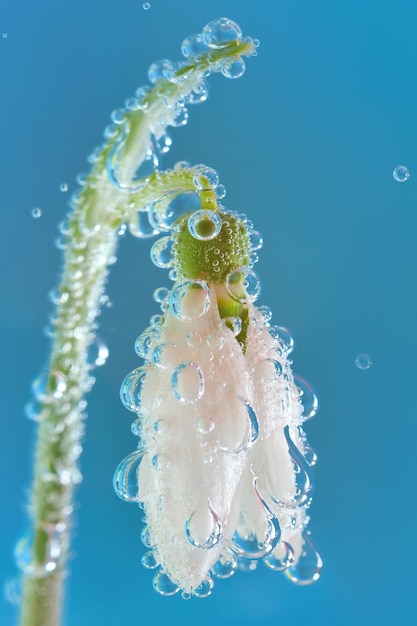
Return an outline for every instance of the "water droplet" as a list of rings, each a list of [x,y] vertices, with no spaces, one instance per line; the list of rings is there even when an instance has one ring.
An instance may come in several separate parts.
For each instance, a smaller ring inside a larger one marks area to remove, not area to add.
[[[410,172],[407,167],[403,165],[398,165],[400,166],[395,167],[393,171],[393,178],[398,182],[405,182],[409,179],[410,175]]]
[[[198,400],[202,397],[204,390],[204,378],[201,368],[194,362],[190,361],[186,361],[177,366],[172,373],[171,382],[173,393],[176,399],[184,403],[190,404]]]
[[[8,580],[4,583],[4,587],[3,589],[4,593],[4,597],[6,601],[14,606],[20,606],[22,596],[21,579],[17,578],[13,578]]]
[[[286,572],[287,577],[294,583],[298,585],[308,585],[318,580],[319,579],[323,563],[321,558],[307,533],[303,532],[303,551],[296,564],[287,569]]]
[[[159,234],[159,230],[158,230],[150,223],[149,218],[149,213],[146,211],[138,211],[134,216],[133,220],[130,220],[128,224],[129,232],[135,237],[144,239],[145,238],[149,238]]]
[[[155,554],[153,551],[148,551],[142,556],[141,561],[142,565],[147,569],[154,569],[160,565],[156,559]]]
[[[289,426],[284,426],[284,434],[287,444],[289,453],[294,469],[295,489],[295,493],[288,493],[279,495],[270,493],[271,499],[280,506],[291,509],[298,508],[305,505],[310,501],[314,488],[314,479],[309,465],[306,460],[292,440],[290,434]]]
[[[215,423],[214,419],[210,416],[206,415],[201,415],[196,418],[195,425],[197,430],[202,434],[208,434],[213,431],[215,427]]]
[[[205,598],[211,595],[214,585],[214,583],[212,579],[208,576],[199,586],[192,590],[193,595],[196,597],[201,598]]]
[[[272,337],[278,341],[280,350],[286,354],[292,353],[295,345],[295,341],[293,336],[291,332],[288,328],[281,326],[272,326],[269,328],[269,332]]]
[[[148,70],[148,77],[150,81],[155,84],[158,81],[166,77],[167,72],[172,71],[172,64],[170,60],[166,59],[162,59],[151,64]]]
[[[257,231],[252,231],[249,236],[250,246],[252,251],[256,251],[262,248],[263,244],[263,238],[261,234]]]
[[[188,121],[189,115],[187,108],[185,106],[177,105],[175,108],[175,113],[176,113],[175,117],[170,123],[171,126],[175,127],[179,127],[184,126],[186,125]]]
[[[152,262],[158,267],[162,268],[166,268],[171,267],[172,263],[172,256],[173,242],[170,236],[166,236],[157,240],[152,246],[150,254]]]
[[[5,32],[5,33],[2,34],[2,38],[5,39],[7,39],[8,35],[9,34]]]
[[[170,464],[170,461],[168,456],[164,454],[157,454],[152,457],[152,463],[153,467],[157,470],[161,470],[169,468]]]
[[[161,287],[156,289],[153,293],[153,297],[154,299],[157,303],[161,303],[168,302],[170,295],[170,290],[164,287]]]
[[[225,317],[227,318],[223,318],[223,323],[228,329],[232,331],[232,332],[235,337],[239,335],[241,333],[242,329],[242,321],[240,317]]]
[[[237,560],[233,553],[228,549],[224,548],[220,555],[218,560],[212,568],[211,573],[217,578],[221,579],[225,579],[229,578],[236,572],[237,568]]]
[[[242,268],[242,269],[234,271],[226,277],[226,288],[232,299],[240,303],[244,303],[248,300],[253,303],[259,296],[261,292],[261,283],[258,275],[252,268]]]
[[[206,314],[210,306],[210,291],[208,286],[205,281],[199,280],[185,280],[174,287],[170,296],[170,310],[175,317],[183,321],[189,321],[196,320]]]
[[[121,386],[120,393],[120,398],[123,405],[129,410],[133,412],[139,412],[141,400],[140,399],[142,385],[145,377],[149,369],[149,366],[141,366],[130,372],[125,378]]]
[[[222,65],[221,69],[221,73],[227,78],[234,79],[241,77],[244,73],[246,68],[244,60],[239,57],[235,57],[225,61]]]
[[[318,395],[313,385],[298,375],[294,375],[294,382],[299,390],[300,394],[300,400],[303,407],[303,419],[306,420],[311,419],[317,412],[319,408],[319,402]]]
[[[138,417],[140,418],[135,419],[131,424],[131,431],[134,436],[141,437],[142,433],[142,418]]]
[[[188,229],[191,235],[197,240],[206,241],[214,239],[220,233],[222,226],[222,220],[218,213],[212,210],[200,210],[191,215],[188,221]]]
[[[33,218],[37,219],[41,217],[42,215],[42,211],[40,208],[36,207],[31,210],[31,214]]]
[[[140,357],[144,359],[149,359],[151,353],[151,349],[153,344],[155,340],[155,329],[147,327],[149,328],[139,335],[135,341],[134,347],[136,354]]]
[[[312,467],[317,463],[318,457],[317,453],[316,452],[313,447],[309,444],[305,443],[304,446],[304,457],[309,466]]]
[[[362,370],[366,370],[370,368],[372,364],[372,360],[370,356],[366,353],[362,353],[357,356],[355,360],[355,364],[357,368]]]
[[[197,347],[201,345],[202,339],[200,334],[196,332],[191,332],[193,333],[189,333],[186,337],[186,343],[191,347]]]
[[[176,584],[171,581],[167,575],[161,569],[153,579],[153,586],[156,592],[161,595],[166,597],[175,595],[180,589]]]
[[[109,350],[103,340],[98,336],[96,336],[93,341],[88,350],[87,361],[91,366],[98,367],[104,365],[109,355]]]
[[[139,489],[138,484],[138,471],[140,463],[145,452],[141,450],[137,450],[130,454],[121,461],[117,467],[113,479],[113,487],[116,493],[122,500],[130,502],[137,502]]]
[[[151,6],[152,5],[148,2],[144,2],[142,6],[145,11],[149,10]]]
[[[218,174],[214,169],[204,166],[200,166],[195,169],[193,176],[193,181],[196,189],[201,190],[207,190],[214,189],[218,186],[219,182],[219,178]]]
[[[193,546],[201,549],[208,550],[213,548],[221,540],[223,531],[222,524],[217,513],[213,507],[209,498],[208,503],[208,510],[212,519],[212,529],[208,538],[204,539],[198,536],[199,532],[197,528],[192,529],[193,523],[192,521],[195,515],[195,512],[186,520],[184,530],[187,541]]]
[[[219,18],[210,22],[203,28],[202,35],[202,40],[209,48],[218,49],[228,46],[231,43],[242,38],[242,33],[238,24],[227,18]]]
[[[239,396],[239,400],[243,403],[245,407],[248,424],[243,440],[237,447],[219,446],[222,451],[232,454],[238,454],[249,449],[256,441],[259,435],[259,420],[251,404],[244,398]]]
[[[68,184],[64,183],[61,183],[59,187],[60,191],[64,193],[68,191]]]
[[[32,390],[35,397],[39,402],[44,403],[52,402],[55,399],[61,399],[67,387],[67,380],[64,374],[58,371],[52,371],[51,373],[45,372],[39,375],[32,383]]]
[[[293,565],[295,560],[293,548],[285,541],[281,541],[274,550],[272,554],[267,555],[263,560],[267,567],[275,571],[284,571]]]
[[[143,544],[146,548],[152,548],[154,547],[150,537],[149,528],[146,526],[142,529],[141,534],[141,540]]]
[[[38,528],[23,535],[16,545],[15,550],[15,555],[16,563],[20,570],[26,575],[40,578],[46,576],[55,570],[58,564],[61,554],[60,534],[56,525],[45,525],[42,527]]]
[[[182,54],[188,59],[188,58],[192,60],[198,58],[203,54],[208,52],[207,47],[203,41],[201,34],[196,34],[188,37],[182,42],[181,49]]]

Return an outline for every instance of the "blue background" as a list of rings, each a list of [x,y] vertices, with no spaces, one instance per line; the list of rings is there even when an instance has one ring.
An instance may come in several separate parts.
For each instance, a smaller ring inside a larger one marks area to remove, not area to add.
[[[75,189],[75,174],[86,169],[85,158],[99,142],[110,113],[146,81],[147,66],[161,57],[180,59],[180,42],[215,17],[228,16],[239,23],[244,33],[261,39],[258,58],[248,60],[246,74],[238,81],[212,76],[208,103],[191,108],[189,125],[172,131],[174,146],[163,165],[184,159],[216,168],[227,188],[226,207],[247,213],[266,239],[257,268],[264,282],[261,302],[273,308],[273,322],[289,326],[296,334],[295,370],[317,385],[321,401],[321,411],[306,429],[319,454],[310,529],[325,564],[320,581],[307,589],[293,586],[283,576],[263,569],[217,582],[212,596],[206,600],[163,599],[151,589],[152,574],[140,565],[140,510],[117,499],[111,485],[114,466],[136,446],[129,426],[131,417],[118,400],[119,385],[126,373],[139,364],[132,343],[157,308],[151,297],[154,288],[170,284],[165,271],[151,266],[148,242],[125,237],[107,288],[114,307],[103,311],[100,332],[111,350],[107,364],[97,372],[97,383],[89,398],[89,412],[82,464],[84,481],[78,490],[73,549],[66,605],[66,626],[134,626],[146,623],[197,624],[394,625],[414,624],[417,556],[415,521],[416,433],[417,87],[417,2],[413,0],[222,1],[151,0],[151,8],[144,12],[141,0],[3,0],[0,8],[1,266],[0,316],[1,382],[0,472],[2,477],[0,551],[0,575],[3,582],[16,576],[12,555],[13,544],[25,525],[25,505],[30,482],[34,429],[23,413],[31,381],[44,364],[49,344],[41,332],[52,309],[46,294],[57,282],[61,257],[53,243],[69,197],[58,190],[63,181]],[[398,164],[407,164],[412,177],[404,184],[393,181],[392,170]],[[15,608],[1,599],[0,624],[14,624]],[[374,362],[367,372],[355,368],[355,356],[367,351]],[[30,216],[35,205],[43,210],[37,221]]]

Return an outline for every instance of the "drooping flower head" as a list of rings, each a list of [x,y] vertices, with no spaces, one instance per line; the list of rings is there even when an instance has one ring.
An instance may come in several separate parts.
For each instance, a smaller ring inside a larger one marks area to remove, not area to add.
[[[137,414],[131,430],[139,437],[138,449],[121,462],[115,473],[115,490],[122,499],[138,502],[145,511],[146,525],[141,538],[149,551],[142,557],[145,567],[156,570],[153,587],[163,595],[172,595],[182,589],[183,597],[210,595],[214,577],[227,578],[239,568],[252,571],[261,559],[271,570],[284,571],[293,582],[304,585],[318,579],[322,563],[306,531],[313,487],[311,468],[317,457],[307,442],[301,425],[317,411],[318,400],[310,384],[292,374],[289,357],[294,341],[286,328],[270,325],[271,311],[255,303],[260,294],[260,281],[253,267],[262,239],[246,218],[217,205],[213,170],[198,168],[194,178],[201,206],[180,216],[170,227],[168,234],[153,245],[151,256],[155,264],[169,269],[174,284],[171,290],[159,288],[154,297],[161,305],[163,316],[153,316],[150,327],[136,340],[136,351],[146,362],[125,377],[120,394],[125,407]],[[152,220],[162,229],[173,212],[169,202],[160,202]]]

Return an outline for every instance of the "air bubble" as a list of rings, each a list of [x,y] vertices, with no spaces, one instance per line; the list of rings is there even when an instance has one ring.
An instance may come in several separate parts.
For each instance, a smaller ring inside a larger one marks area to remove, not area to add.
[[[143,239],[152,237],[160,233],[149,220],[149,213],[146,211],[138,211],[132,220],[130,220],[128,224],[129,232],[135,237]]]
[[[162,303],[170,301],[169,300],[170,294],[170,290],[164,287],[159,287],[161,288],[157,288],[153,293],[153,296],[154,300],[158,303]]]
[[[263,244],[263,238],[261,234],[257,231],[252,231],[249,236],[250,245],[251,251],[256,251],[262,248]]]
[[[219,559],[215,564],[211,571],[212,574],[217,578],[221,579],[225,579],[229,578],[236,572],[237,568],[237,560],[231,551],[225,548],[220,555]]]
[[[64,193],[68,191],[68,184],[64,183],[61,183],[59,187],[59,190]]]
[[[113,486],[116,493],[122,500],[130,502],[137,502],[139,489],[138,484],[138,472],[140,463],[145,452],[137,450],[130,454],[121,461],[117,467],[113,479]]]
[[[395,167],[393,171],[393,178],[398,182],[405,182],[409,179],[410,175],[410,171],[407,167],[403,165],[398,165],[400,166]]]
[[[194,172],[193,179],[194,184],[197,190],[201,190],[214,189],[218,186],[219,182],[219,178],[217,173],[214,169],[203,166],[204,167],[197,167]]]
[[[230,273],[226,278],[226,288],[232,299],[240,303],[245,303],[248,299],[251,303],[257,300],[261,292],[261,282],[257,273],[252,268],[243,268]]]
[[[294,382],[298,389],[300,393],[300,401],[303,407],[303,414],[302,416],[304,420],[311,419],[317,412],[319,408],[319,402],[318,395],[313,385],[298,375],[294,375]]]
[[[198,58],[202,55],[208,51],[207,47],[202,38],[202,34],[196,34],[188,37],[183,41],[181,47],[181,51],[184,57],[188,59],[194,59]]]
[[[357,368],[363,370],[367,370],[371,367],[372,363],[372,359],[369,355],[365,353],[362,353],[357,356],[355,360],[355,364]]]
[[[242,33],[238,24],[227,18],[219,18],[210,22],[203,28],[202,35],[202,40],[209,48],[218,49],[226,47],[231,43],[242,38]]]
[[[193,595],[198,598],[205,598],[211,595],[214,585],[214,584],[213,580],[209,577],[207,577],[198,587],[192,590]]]
[[[176,399],[184,403],[190,404],[198,400],[202,397],[204,390],[204,379],[202,369],[194,362],[190,361],[186,361],[177,366],[172,373],[171,382],[173,393]]]
[[[35,397],[38,401],[44,403],[51,402],[55,399],[61,399],[67,387],[67,380],[64,374],[58,371],[51,371],[53,372],[40,374],[32,383],[32,390]]]
[[[201,415],[196,418],[195,425],[197,431],[204,435],[209,433],[213,431],[215,427],[215,423],[214,419],[210,416],[205,415]]]
[[[208,538],[202,538],[194,536],[192,528],[194,522],[192,522],[195,512],[191,514],[189,518],[186,520],[184,530],[187,541],[194,547],[204,550],[209,550],[218,544],[221,538],[222,538],[223,530],[222,524],[217,513],[208,499],[208,511],[211,517],[212,529]]]
[[[126,376],[121,386],[120,393],[121,402],[127,409],[133,412],[140,412],[140,401],[141,389],[144,378],[149,369],[149,366],[143,366],[135,369]]]
[[[198,319],[208,312],[210,305],[210,289],[204,281],[196,280],[185,280],[174,287],[170,296],[170,309],[173,315],[182,321],[190,321]]]
[[[155,569],[159,564],[157,560],[153,551],[147,551],[142,557],[141,562],[143,566],[147,569]]]
[[[102,339],[98,336],[96,336],[93,341],[89,348],[87,357],[87,361],[91,366],[98,367],[104,365],[109,355],[109,350],[107,346]]]
[[[294,552],[291,546],[285,541],[281,541],[275,549],[272,554],[266,556],[263,560],[266,566],[274,571],[284,571],[293,565],[295,560]]]
[[[55,525],[45,525],[44,527],[35,529],[35,532],[31,531],[22,536],[15,546],[15,554],[16,564],[23,573],[29,576],[40,578],[47,576],[56,569],[61,555],[61,547],[58,529]]]
[[[139,335],[135,341],[134,347],[136,354],[140,357],[144,359],[148,359],[150,357],[152,345],[154,341],[155,337],[155,331],[149,328]]]
[[[188,229],[190,233],[195,239],[203,241],[211,240],[218,236],[222,227],[222,220],[218,213],[212,210],[199,210],[190,216],[188,220]]]
[[[228,329],[232,331],[232,332],[235,337],[239,335],[241,333],[242,329],[242,319],[239,317],[227,317],[223,319],[223,323]]]
[[[152,63],[148,70],[148,77],[150,81],[155,84],[158,81],[166,77],[166,73],[172,70],[172,64],[170,60],[166,59],[163,59],[156,62]]]
[[[238,57],[235,57],[228,60],[223,63],[221,68],[221,72],[226,78],[235,79],[241,77],[244,73],[246,68],[244,60]]]
[[[308,585],[318,580],[319,579],[323,563],[321,558],[307,533],[303,532],[303,551],[296,564],[285,571],[287,576],[293,583],[301,586]]]
[[[42,215],[42,211],[40,208],[36,207],[31,210],[31,214],[33,218],[37,219],[41,217]]]
[[[293,336],[291,332],[288,328],[281,326],[271,326],[269,329],[269,333],[272,337],[278,341],[280,349],[287,354],[291,353],[293,350],[295,345],[295,341]]]
[[[166,597],[175,595],[180,589],[176,584],[171,581],[167,575],[161,569],[153,579],[153,586],[156,592],[161,595]]]
[[[142,6],[145,11],[149,10],[151,6],[152,5],[148,2],[144,2]]]
[[[152,262],[158,267],[162,268],[166,268],[171,267],[172,263],[172,256],[173,242],[170,236],[166,236],[157,240],[152,246],[150,254]]]

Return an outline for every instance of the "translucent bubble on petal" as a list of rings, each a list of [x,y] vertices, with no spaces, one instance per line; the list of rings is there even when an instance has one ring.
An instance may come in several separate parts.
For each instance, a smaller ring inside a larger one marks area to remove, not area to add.
[[[303,532],[303,551],[297,562],[286,571],[287,577],[294,583],[298,585],[308,585],[316,581],[320,576],[323,563],[321,558],[307,533]]]
[[[398,182],[405,182],[409,179],[410,175],[410,172],[408,168],[404,165],[399,165],[394,168],[393,173],[393,178]]]
[[[370,356],[366,353],[362,353],[357,356],[355,360],[355,364],[357,368],[362,370],[366,370],[370,368],[372,364],[372,360]]]
[[[176,584],[172,582],[166,574],[160,569],[153,579],[153,587],[157,593],[163,596],[171,596],[176,594],[180,589]]]
[[[187,58],[192,59],[198,58],[203,54],[208,51],[207,47],[203,39],[201,34],[196,34],[188,37],[182,42],[181,49],[182,54]]]
[[[187,361],[182,363],[174,369],[171,379],[171,384],[173,393],[176,399],[184,403],[190,404],[198,400],[202,397],[204,390],[204,379],[202,370],[195,362]]]
[[[219,177],[217,173],[214,169],[205,166],[201,166],[196,168],[194,172],[193,179],[195,187],[199,190],[214,189],[218,186],[219,182]]]
[[[211,595],[214,585],[214,581],[208,576],[199,586],[192,590],[194,596],[198,597],[199,598],[205,598]]]
[[[174,316],[183,321],[196,320],[206,314],[210,306],[210,291],[206,282],[198,280],[185,280],[175,286],[170,295],[170,310]]]
[[[120,393],[121,402],[127,409],[133,412],[138,412],[140,409],[141,398],[140,400],[141,389],[144,378],[148,370],[148,366],[143,366],[135,369],[126,376],[121,386]]]
[[[203,434],[208,434],[214,430],[215,426],[215,422],[213,418],[209,415],[199,415],[196,419],[195,424],[197,431]]]
[[[312,384],[307,381],[303,378],[297,375],[294,375],[294,382],[300,392],[300,400],[303,407],[303,419],[306,420],[312,418],[317,412],[319,408],[319,401],[317,392]]]
[[[147,569],[155,569],[159,564],[157,560],[153,551],[147,551],[142,557],[141,562],[143,566]]]
[[[294,564],[295,557],[294,556],[294,552],[291,546],[285,541],[281,541],[272,553],[266,556],[263,560],[265,564],[269,568],[275,571],[284,571]]]
[[[132,502],[137,502],[139,489],[138,484],[138,472],[140,463],[145,452],[137,450],[130,454],[121,461],[117,467],[113,479],[113,486],[116,493],[122,500]]]
[[[218,49],[228,46],[231,43],[242,38],[242,33],[238,24],[227,18],[218,18],[208,23],[204,28],[202,32],[202,39],[209,48]]]
[[[196,239],[204,241],[212,240],[220,233],[222,226],[222,220],[218,213],[212,210],[199,210],[191,215],[188,221],[188,229],[191,235]]]
[[[239,317],[227,317],[223,319],[223,323],[228,329],[232,331],[232,332],[235,337],[239,335],[242,330],[242,319]]]

